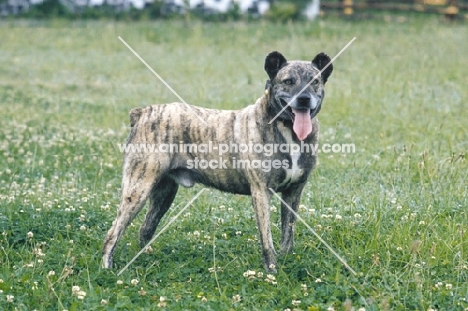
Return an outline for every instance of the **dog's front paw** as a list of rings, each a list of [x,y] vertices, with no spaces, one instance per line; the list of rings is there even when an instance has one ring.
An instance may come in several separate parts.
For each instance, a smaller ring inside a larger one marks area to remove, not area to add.
[[[265,267],[266,272],[272,274],[277,274],[277,269],[276,265],[272,263],[273,264],[271,264],[267,267]]]
[[[102,261],[102,267],[106,269],[108,269],[112,268],[112,264],[113,260],[112,261],[112,256],[104,255],[103,254]]]
[[[268,273],[276,274],[277,272],[277,266],[276,255],[274,251],[275,250],[271,251],[268,251],[263,253],[263,264],[266,271]]]

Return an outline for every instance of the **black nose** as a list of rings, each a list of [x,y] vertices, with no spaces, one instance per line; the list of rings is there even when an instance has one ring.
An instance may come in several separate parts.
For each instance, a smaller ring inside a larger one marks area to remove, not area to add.
[[[297,101],[298,107],[296,108],[301,108],[310,109],[310,106],[311,98],[309,95],[305,95],[303,94],[297,97]]]

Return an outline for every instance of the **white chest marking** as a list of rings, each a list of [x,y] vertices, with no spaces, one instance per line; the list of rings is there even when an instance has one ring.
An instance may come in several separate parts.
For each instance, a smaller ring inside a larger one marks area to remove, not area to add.
[[[286,170],[286,177],[280,185],[281,186],[295,182],[301,177],[303,170],[299,166],[298,162],[301,155],[300,149],[300,145],[294,142],[292,138],[292,134],[291,130],[281,125],[279,127],[282,134],[285,139],[287,144],[289,144],[289,151],[291,158],[290,168]]]

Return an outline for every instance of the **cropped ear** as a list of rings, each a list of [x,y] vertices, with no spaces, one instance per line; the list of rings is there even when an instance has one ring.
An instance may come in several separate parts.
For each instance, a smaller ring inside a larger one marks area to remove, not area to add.
[[[272,52],[266,57],[265,62],[264,68],[268,75],[271,81],[275,78],[277,74],[280,69],[287,61],[284,56],[280,53],[276,51],[275,51],[273,52]]]
[[[333,64],[329,62],[331,61],[331,60],[329,56],[322,52],[322,53],[317,54],[313,60],[312,61],[312,65],[321,71],[322,71],[321,75],[324,84],[326,83],[333,70]]]

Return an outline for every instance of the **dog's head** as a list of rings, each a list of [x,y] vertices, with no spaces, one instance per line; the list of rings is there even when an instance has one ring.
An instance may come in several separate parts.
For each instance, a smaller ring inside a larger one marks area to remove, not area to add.
[[[278,116],[278,120],[287,121],[292,121],[293,125],[293,129],[299,140],[303,140],[312,132],[312,125],[311,121],[317,114],[321,108],[322,101],[324,97],[324,86],[333,70],[330,57],[323,53],[319,53],[311,62],[303,61],[290,61],[289,63],[281,53],[274,51],[266,57],[264,67],[269,77],[266,86],[270,95],[270,101],[269,103],[271,111],[275,117],[285,106],[289,106]]]

